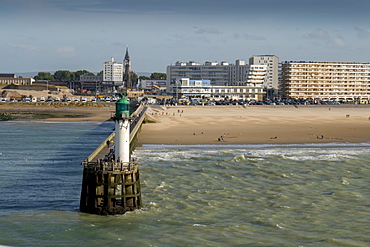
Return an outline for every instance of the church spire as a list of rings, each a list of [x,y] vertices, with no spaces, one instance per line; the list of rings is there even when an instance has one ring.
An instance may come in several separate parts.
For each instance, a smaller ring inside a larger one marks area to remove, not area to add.
[[[126,83],[126,87],[127,89],[132,88],[132,84],[130,76],[130,68],[131,64],[130,57],[128,51],[128,46],[126,46],[126,53],[123,61],[124,71],[123,81]]]
[[[126,53],[124,59],[124,61],[130,61],[130,58],[128,50],[128,46],[126,46]]]

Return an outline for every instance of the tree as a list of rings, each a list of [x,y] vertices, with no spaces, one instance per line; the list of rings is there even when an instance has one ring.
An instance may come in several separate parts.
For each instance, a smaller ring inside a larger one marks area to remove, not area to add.
[[[52,76],[51,73],[47,72],[38,72],[38,75],[34,76],[34,79],[37,80],[54,80],[53,74]]]
[[[64,81],[70,81],[72,78],[72,73],[70,71],[66,70],[59,70],[54,73],[54,78],[55,80]]]
[[[138,75],[135,73],[130,73],[130,78],[132,82],[137,82],[138,78]]]
[[[150,79],[155,80],[165,80],[166,78],[166,73],[163,73],[155,72],[151,74]]]
[[[145,76],[139,76],[139,78],[137,79],[144,80],[149,80],[152,78]]]
[[[80,76],[84,74],[94,75],[95,74],[91,72],[86,70],[78,70],[80,71],[72,72],[71,76],[71,80],[75,80],[76,81],[80,80]]]

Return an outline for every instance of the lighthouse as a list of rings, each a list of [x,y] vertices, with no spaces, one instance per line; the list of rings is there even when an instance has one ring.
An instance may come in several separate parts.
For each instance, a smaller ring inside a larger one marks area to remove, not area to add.
[[[115,157],[117,162],[121,162],[127,165],[130,161],[130,114],[129,110],[130,102],[125,98],[125,94],[121,93],[120,96],[121,97],[116,103],[116,109],[115,116],[113,119],[115,122]]]

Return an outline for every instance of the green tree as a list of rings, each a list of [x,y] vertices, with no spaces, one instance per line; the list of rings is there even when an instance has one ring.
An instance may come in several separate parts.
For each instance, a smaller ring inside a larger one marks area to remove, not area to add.
[[[138,78],[138,75],[135,73],[130,73],[130,78],[132,82],[137,82]]]
[[[80,80],[80,76],[84,74],[94,75],[95,74],[91,72],[86,70],[78,70],[80,71],[72,72],[71,76],[71,80]]]
[[[47,72],[38,72],[38,75],[34,76],[34,79],[37,80],[54,80],[53,74],[52,76],[51,73]]]
[[[144,80],[150,80],[150,77],[144,76],[139,76],[139,78],[137,79]]]
[[[155,72],[151,74],[150,79],[155,80],[161,80],[159,79],[164,80],[166,79],[166,73],[163,73]]]
[[[70,71],[66,70],[59,70],[54,73],[54,78],[55,80],[64,81],[68,81],[72,80],[72,73]]]

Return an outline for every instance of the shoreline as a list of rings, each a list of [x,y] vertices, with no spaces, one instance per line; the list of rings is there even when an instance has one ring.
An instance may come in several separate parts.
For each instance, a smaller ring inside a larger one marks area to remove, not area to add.
[[[364,105],[335,105],[285,106],[174,106],[168,107],[153,105],[148,108],[147,116],[156,122],[143,124],[136,143],[137,146],[148,145],[246,145],[273,144],[306,144],[329,143],[370,143],[370,106]],[[102,122],[110,120],[112,112],[114,112],[114,106],[110,105],[103,107],[79,106],[60,106],[56,107],[52,105],[47,106],[25,105],[0,105],[0,113],[14,113],[18,116],[12,121],[48,121],[81,122],[91,121]]]

